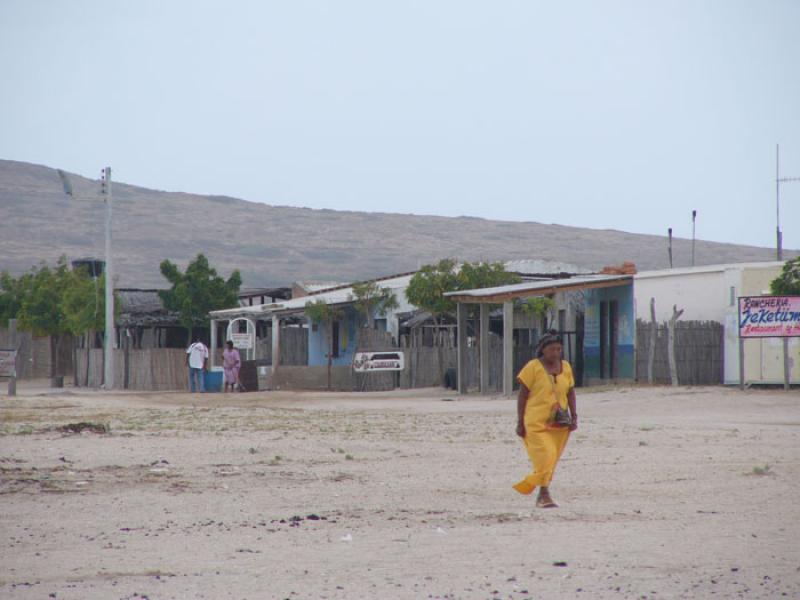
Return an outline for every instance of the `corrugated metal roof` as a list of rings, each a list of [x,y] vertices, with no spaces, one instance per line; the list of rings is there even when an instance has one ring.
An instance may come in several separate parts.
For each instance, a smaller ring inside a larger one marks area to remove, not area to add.
[[[592,270],[568,263],[535,259],[524,259],[518,260],[505,261],[504,265],[507,271],[524,274],[545,274],[554,275],[563,273],[580,274],[589,274],[593,272]]]
[[[335,305],[343,305],[353,302],[353,285],[342,287],[272,304],[257,305],[210,312],[211,318],[226,319],[240,317],[256,317],[267,318],[273,314],[285,315],[304,311],[307,303],[321,300],[328,304]],[[388,288],[396,293],[407,287],[413,274],[405,274],[391,278],[375,280],[380,287]]]
[[[448,292],[443,294],[459,302],[471,302],[475,303],[488,302],[495,302],[559,292],[581,289],[588,289],[623,285],[633,279],[633,275],[593,275],[554,280],[527,282],[496,287]]]

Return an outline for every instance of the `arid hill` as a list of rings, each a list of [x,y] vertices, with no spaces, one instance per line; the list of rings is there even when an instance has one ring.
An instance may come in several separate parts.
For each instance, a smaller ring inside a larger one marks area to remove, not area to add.
[[[165,257],[183,266],[199,252],[204,252],[223,275],[239,267],[247,287],[287,284],[296,280],[320,279],[346,281],[414,270],[421,264],[442,258],[507,260],[534,258],[566,262],[593,269],[630,260],[641,270],[668,267],[667,246],[665,237],[528,222],[511,222],[480,219],[320,210],[269,205],[220,196],[208,196],[160,191],[114,182],[114,255],[119,287],[165,287],[158,266]],[[99,184],[78,176],[71,176],[78,199],[65,197],[56,169],[14,161],[0,161],[0,269],[20,273],[42,260],[53,261],[63,254],[73,258],[103,255],[104,207],[97,197]],[[774,251],[767,248],[699,241],[696,247],[697,264],[773,260]],[[675,267],[690,264],[691,240],[676,239],[674,245]]]

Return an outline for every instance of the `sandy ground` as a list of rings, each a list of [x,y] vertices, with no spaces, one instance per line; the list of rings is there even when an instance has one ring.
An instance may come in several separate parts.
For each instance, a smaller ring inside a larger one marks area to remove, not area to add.
[[[135,394],[37,388],[21,383],[21,396],[0,400],[0,597],[17,599],[318,598],[800,598],[800,392],[741,391],[718,388],[620,388],[578,393],[582,424],[569,443],[551,490],[561,508],[542,511],[510,488],[530,467],[514,432],[514,401],[498,397],[459,397],[437,389],[367,394],[271,393],[229,395]],[[110,425],[110,433],[64,433],[54,428],[81,421]]]

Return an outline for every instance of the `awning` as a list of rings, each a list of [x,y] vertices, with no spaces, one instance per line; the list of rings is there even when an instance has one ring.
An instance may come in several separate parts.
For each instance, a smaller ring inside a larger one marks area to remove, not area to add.
[[[629,284],[633,279],[633,275],[596,275],[554,280],[530,282],[487,288],[448,292],[443,295],[459,303],[500,303],[519,298],[524,298],[573,291],[621,286]]]

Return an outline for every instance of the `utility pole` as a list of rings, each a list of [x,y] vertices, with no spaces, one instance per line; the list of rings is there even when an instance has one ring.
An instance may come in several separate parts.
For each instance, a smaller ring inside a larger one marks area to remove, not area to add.
[[[780,153],[779,144],[776,144],[776,253],[778,262],[783,260],[782,247],[782,233],[780,227],[780,187],[781,183],[792,182],[800,182],[800,177],[780,177]],[[788,391],[790,388],[790,368],[788,352],[788,338],[784,337],[782,340],[783,349],[784,375],[784,389]]]
[[[697,212],[698,211],[694,210],[692,212],[692,263],[691,261],[692,266],[695,266],[695,227]]]
[[[668,247],[669,265],[671,270],[673,267],[673,252],[672,245],[673,231],[671,227],[668,230]]]
[[[776,247],[777,261],[782,261],[782,234],[780,228],[780,182],[781,184],[780,173],[779,144],[776,144]]]
[[[111,181],[111,168],[106,166],[101,173],[101,194],[106,205],[105,228],[105,331],[104,358],[104,389],[114,389],[114,366],[113,351],[116,341],[116,330],[114,320],[114,287],[112,257],[112,204]],[[75,198],[74,190],[67,174],[63,170],[58,170],[65,195]]]
[[[776,144],[776,252],[778,261],[783,261],[782,246],[782,233],[780,227],[780,187],[781,183],[794,182],[800,182],[800,177],[780,177],[780,155],[779,144]]]
[[[113,351],[116,340],[116,332],[114,320],[114,297],[113,290],[114,286],[112,256],[112,204],[111,181],[111,168],[107,167],[102,171],[101,189],[106,206],[105,233],[105,333],[104,360],[104,389],[114,389],[114,362]]]

